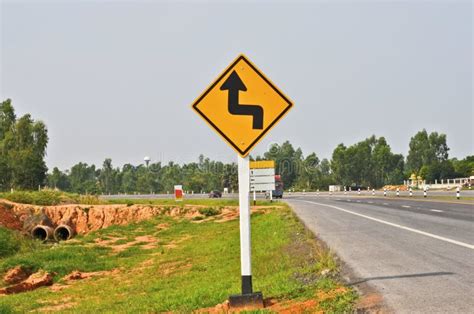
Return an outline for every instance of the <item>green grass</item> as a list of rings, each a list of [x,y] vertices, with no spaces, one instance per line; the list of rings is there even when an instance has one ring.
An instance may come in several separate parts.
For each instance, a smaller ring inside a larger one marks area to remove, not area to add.
[[[20,250],[20,240],[18,236],[14,232],[2,227],[0,227],[0,258],[5,257],[12,255],[16,253]]]
[[[103,204],[104,202],[100,200],[97,196],[89,195],[82,195],[58,191],[48,190],[43,190],[39,191],[15,191],[12,193],[8,192],[0,193],[0,198],[6,199],[11,201],[19,203],[37,205],[42,205],[47,206],[47,205],[70,204]]]
[[[30,252],[41,246],[41,243],[38,241],[33,241],[25,237],[17,231],[10,230],[0,226],[0,262],[7,257],[19,254],[22,252]]]
[[[238,206],[238,199],[185,199],[182,201],[177,201],[173,199],[117,199],[103,200],[109,204],[130,204],[128,205],[137,204],[163,205],[176,206],[194,205],[215,206]],[[256,206],[268,206],[282,204],[278,201],[271,202],[266,200],[257,200]]]
[[[134,313],[174,311],[187,313],[200,308],[213,306],[226,300],[230,294],[240,293],[240,255],[238,219],[220,223],[210,221],[195,223],[188,220],[176,220],[169,217],[157,217],[151,220],[124,226],[115,226],[77,237],[75,241],[62,243],[58,245],[42,245],[26,251],[21,249],[15,254],[0,259],[0,275],[10,267],[20,264],[32,268],[56,272],[55,281],[59,281],[61,277],[73,270],[88,271],[119,269],[117,273],[76,282],[64,290],[53,292],[47,288],[1,298],[0,312],[12,310],[23,312],[34,311],[66,301],[74,305],[69,309],[63,308],[61,312],[119,312]],[[263,292],[265,296],[285,300],[306,300],[315,297],[316,291],[330,291],[341,286],[338,277],[338,267],[332,254],[320,245],[295,217],[286,205],[265,214],[252,215],[252,251],[254,290]],[[130,246],[125,250],[117,253],[110,247],[100,247],[95,244],[96,239],[124,238],[116,243],[124,244],[144,235],[152,236],[157,239],[156,247],[145,250],[141,244]],[[349,290],[321,303],[321,308],[328,312],[339,313],[350,311],[356,297],[354,291]],[[168,224],[168,229],[158,229],[157,224]],[[320,275],[323,270],[329,271],[326,276]]]
[[[173,198],[165,199],[130,199],[126,198],[116,199],[104,199],[94,195],[82,195],[60,191],[46,190],[42,190],[40,191],[16,191],[12,193],[8,192],[0,193],[0,199],[6,199],[18,203],[48,206],[48,205],[71,204],[102,205],[103,204],[126,204],[130,206],[134,204],[166,205],[175,206],[194,205],[217,206],[234,206],[238,205],[238,199],[185,199],[181,201],[177,201]],[[258,200],[256,205],[269,205],[278,203],[278,201],[271,202],[264,200]]]

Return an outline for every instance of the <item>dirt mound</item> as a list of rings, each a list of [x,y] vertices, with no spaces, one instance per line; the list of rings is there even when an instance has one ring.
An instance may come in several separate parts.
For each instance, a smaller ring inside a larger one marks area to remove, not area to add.
[[[404,185],[385,185],[382,189],[382,190],[385,189],[388,191],[396,191],[398,187],[399,191],[407,191],[408,189],[408,187]]]
[[[279,301],[275,299],[264,299],[264,309],[270,312],[275,313],[293,314],[296,313],[323,313],[323,311],[317,309],[318,303],[316,300],[298,301],[291,300],[285,301]],[[194,313],[209,313],[213,314],[228,313],[237,313],[249,311],[258,311],[262,309],[260,308],[247,307],[243,308],[231,308],[228,301],[226,301],[213,307],[200,309]]]
[[[53,285],[53,275],[47,272],[41,270],[31,275],[25,280],[17,284],[4,288],[0,289],[0,295],[5,294],[14,294],[34,290],[40,287]]]
[[[23,226],[23,224],[18,216],[13,212],[12,207],[11,205],[4,203],[0,202],[0,226],[15,230],[21,230]]]
[[[210,220],[215,220],[219,222],[223,222],[237,218],[239,214],[237,206],[228,206],[220,208],[213,208],[217,214],[209,215],[208,206],[200,205],[169,206],[163,205],[154,205],[138,204],[129,206],[125,204],[109,205],[76,205],[38,206],[23,204],[19,204],[4,200],[0,200],[0,224],[9,228],[29,232],[34,226],[43,225],[54,227],[64,224],[70,226],[77,234],[84,234],[114,225],[124,225],[134,222],[138,222],[149,219],[155,216],[164,215],[179,219],[189,219],[197,223]],[[272,208],[276,208],[280,206],[259,206],[257,207],[252,207],[252,213],[266,213]],[[167,229],[166,224],[157,227]]]
[[[65,224],[71,226],[77,233],[82,234],[108,227],[114,225],[123,225],[133,222],[137,222],[149,219],[158,215],[167,215],[173,217],[187,218],[190,219],[200,215],[197,206],[170,207],[166,206],[136,205],[128,206],[126,204],[112,205],[75,205],[39,206],[13,203],[8,201],[2,201],[0,204],[0,224],[8,228],[19,230],[30,231],[31,227],[40,224],[54,227],[61,224]]]
[[[305,300],[307,301],[291,300],[281,300],[270,298],[264,300],[264,309],[270,312],[275,313],[293,314],[294,313],[325,313],[321,308],[320,304],[330,299],[334,299],[342,295],[347,292],[347,288],[343,287],[339,287],[328,292],[318,291],[313,299]],[[243,311],[260,310],[260,308],[233,308],[229,306],[229,302],[226,301],[213,307],[200,309],[196,313],[239,313]]]
[[[10,284],[16,284],[28,278],[31,274],[31,272],[25,269],[21,266],[16,266],[8,271],[5,275],[3,279],[5,283]]]
[[[81,280],[99,276],[103,276],[108,274],[120,272],[117,268],[116,270],[108,271],[87,272],[74,271],[62,278],[66,282],[70,281]]]

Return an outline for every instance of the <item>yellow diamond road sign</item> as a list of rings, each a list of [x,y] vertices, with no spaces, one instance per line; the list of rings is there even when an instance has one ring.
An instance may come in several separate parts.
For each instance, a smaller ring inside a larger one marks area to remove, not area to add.
[[[192,105],[193,109],[215,130],[244,158],[250,151],[279,120],[286,114],[293,105],[291,101],[253,64],[244,56],[244,55],[240,55],[205,91]]]

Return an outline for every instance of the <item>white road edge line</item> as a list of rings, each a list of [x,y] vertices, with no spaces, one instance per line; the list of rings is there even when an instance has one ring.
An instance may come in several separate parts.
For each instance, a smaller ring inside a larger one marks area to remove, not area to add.
[[[416,233],[436,239],[464,247],[474,250],[474,245],[454,240],[416,229],[397,224],[393,223],[380,219],[358,213],[332,205],[303,200],[305,202],[317,205],[334,208],[335,209],[351,214],[368,219],[374,221],[394,227],[409,231]]]

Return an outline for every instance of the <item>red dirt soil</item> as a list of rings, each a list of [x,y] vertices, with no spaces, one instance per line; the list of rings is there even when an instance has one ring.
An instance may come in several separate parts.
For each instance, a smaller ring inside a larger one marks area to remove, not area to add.
[[[31,274],[31,272],[25,269],[21,266],[16,266],[8,271],[4,276],[3,281],[8,284],[16,284],[28,278]]]
[[[53,275],[44,271],[39,271],[31,275],[25,280],[17,284],[4,288],[0,289],[0,295],[11,294],[34,290],[40,287],[53,285]]]
[[[114,225],[125,225],[132,222],[137,222],[149,219],[155,216],[164,215],[176,218],[193,219],[199,216],[202,220],[193,220],[193,222],[199,223],[207,220],[214,219],[219,222],[235,219],[238,217],[238,206],[227,206],[221,209],[221,214],[214,216],[206,217],[198,211],[208,206],[196,205],[187,205],[180,207],[173,207],[161,205],[148,205],[138,204],[129,206],[125,204],[109,205],[81,205],[73,204],[69,205],[47,206],[39,206],[15,203],[5,200],[0,200],[0,225],[4,226],[11,229],[22,230],[24,221],[30,217],[36,215],[43,214],[50,219],[54,227],[61,224],[66,224],[70,226],[79,234],[84,234]],[[252,212],[266,213],[270,208],[279,207],[277,206],[260,206],[252,208]]]

